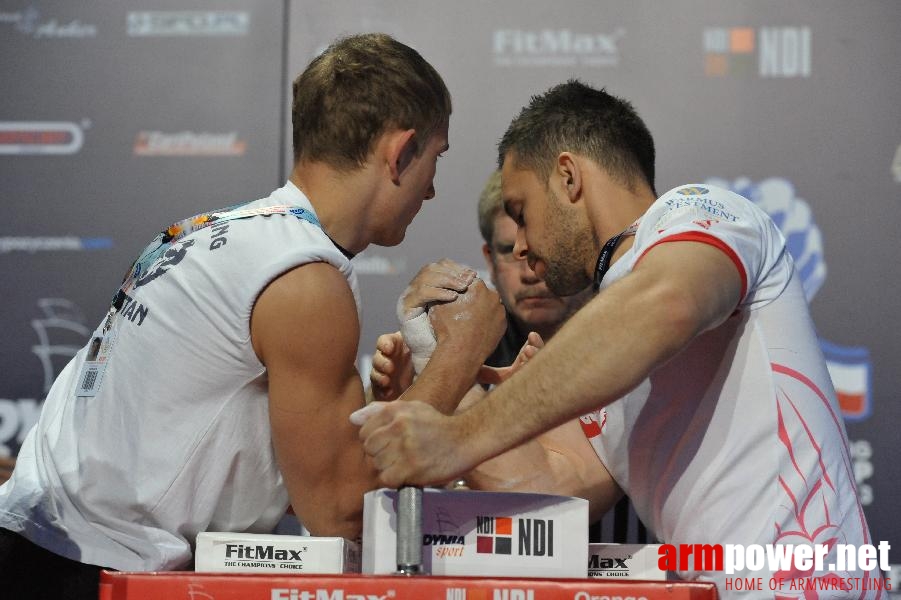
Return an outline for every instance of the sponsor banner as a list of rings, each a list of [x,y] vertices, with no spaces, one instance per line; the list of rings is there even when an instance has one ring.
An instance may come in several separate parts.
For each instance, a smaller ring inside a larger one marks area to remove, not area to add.
[[[82,126],[71,122],[43,122],[16,121],[12,122],[0,122],[0,155],[65,155],[74,154],[81,150],[84,138]]]
[[[247,35],[251,16],[245,11],[133,11],[128,13],[126,21],[127,35],[131,37],[196,37],[241,36]]]
[[[729,189],[751,200],[769,215],[785,237],[787,247],[795,263],[795,268],[801,279],[806,299],[811,302],[825,281],[827,274],[823,238],[820,229],[816,223],[809,203],[797,196],[794,185],[784,178],[768,178],[756,183],[743,176],[732,181],[716,178],[708,178],[707,183]],[[820,344],[844,419],[848,421],[860,421],[869,417],[872,411],[871,388],[871,360],[869,350],[863,347],[844,347],[821,338]]]
[[[355,273],[359,274],[374,275],[394,275],[405,272],[406,266],[406,257],[392,258],[381,256],[368,254],[364,252],[356,256],[352,259],[352,263]]]
[[[422,498],[423,571],[435,575],[564,577],[585,577],[588,543],[588,503],[584,499],[550,495],[426,489]],[[368,492],[364,497],[363,573],[384,574],[396,572],[396,490],[381,489]]]
[[[7,27],[21,35],[37,39],[79,39],[96,37],[98,31],[96,25],[88,23],[84,23],[78,19],[68,20],[60,20],[56,18],[44,16],[37,8],[31,6],[23,10],[14,12],[0,11],[0,27]]]
[[[768,214],[785,237],[788,249],[795,263],[795,267],[801,279],[806,299],[810,302],[824,283],[827,275],[827,267],[824,256],[824,247],[821,231],[814,219],[809,203],[797,195],[794,185],[787,179],[774,177],[755,182],[743,176],[731,181],[718,178],[708,178],[707,183],[728,189],[752,201]]]
[[[872,411],[871,384],[871,362],[869,350],[863,347],[844,347],[821,338],[820,343],[837,396],[843,417],[847,421],[860,421],[869,417]]]
[[[113,245],[113,239],[105,237],[84,237],[68,236],[54,237],[42,236],[38,237],[18,236],[5,236],[0,238],[0,254],[15,252],[24,252],[31,253],[53,251],[82,251],[111,249]]]
[[[620,60],[619,42],[625,35],[625,29],[620,27],[606,32],[586,32],[561,29],[528,30],[516,29],[498,29],[492,32],[492,50],[494,65],[500,67],[582,66],[589,67],[616,67]]]
[[[243,156],[246,150],[246,142],[238,138],[237,132],[219,133],[184,131],[173,133],[167,133],[159,131],[140,131],[136,137],[133,149],[134,155],[146,157],[169,156]]]
[[[29,323],[37,338],[30,350],[40,363],[43,374],[42,388],[40,398],[0,398],[0,457],[16,454],[27,433],[37,422],[44,398],[56,377],[65,365],[84,345],[90,334],[81,310],[75,303],[63,298],[38,298],[36,304],[40,314]]]
[[[849,442],[849,448],[852,461],[853,469],[858,490],[858,496],[862,506],[868,506],[872,504],[874,500],[874,492],[872,486],[867,482],[874,474],[875,470],[872,462],[873,454],[873,449],[871,443],[867,440],[857,440]]]
[[[762,78],[808,78],[811,74],[811,31],[809,27],[711,27],[703,30],[704,68],[705,74],[709,77],[742,76],[758,76]]]
[[[160,598],[191,598],[195,600],[208,600],[214,598],[254,598],[262,600],[547,600],[607,600],[632,598],[650,600],[717,600],[715,584],[707,582],[675,582],[580,580],[442,577],[414,577],[346,575],[340,576],[312,575],[303,576],[246,574],[209,574],[188,572],[130,573],[102,571],[99,596],[107,600],[156,600]]]
[[[289,573],[306,573],[327,574],[360,573],[361,550],[359,545],[346,539],[335,537],[318,537],[287,535],[230,533],[222,532],[202,532],[196,537],[195,568],[196,572]]]

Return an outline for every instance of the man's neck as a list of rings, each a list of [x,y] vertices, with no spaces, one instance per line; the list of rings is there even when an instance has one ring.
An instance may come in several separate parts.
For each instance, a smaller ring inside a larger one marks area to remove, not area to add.
[[[368,221],[369,209],[372,205],[375,189],[371,182],[371,174],[366,166],[350,172],[340,171],[322,162],[306,162],[296,164],[289,179],[309,200],[326,234],[337,244],[354,254],[361,252],[370,244]]]

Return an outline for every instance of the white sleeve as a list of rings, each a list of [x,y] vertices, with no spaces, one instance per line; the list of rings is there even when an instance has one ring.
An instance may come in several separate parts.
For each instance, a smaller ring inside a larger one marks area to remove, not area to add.
[[[742,289],[739,307],[770,301],[779,295],[787,284],[792,272],[792,264],[783,236],[768,215],[750,201],[735,193],[713,186],[697,184],[677,187],[662,196],[646,211],[637,230],[631,270],[650,249],[661,243],[687,241],[706,243],[719,249],[727,255],[738,270],[742,283]]]

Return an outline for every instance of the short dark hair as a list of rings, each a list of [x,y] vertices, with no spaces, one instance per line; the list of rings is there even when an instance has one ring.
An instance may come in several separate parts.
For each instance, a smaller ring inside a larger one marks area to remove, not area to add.
[[[368,33],[339,38],[314,59],[294,82],[292,112],[294,160],[323,161],[338,169],[351,170],[362,166],[379,136],[391,128],[416,129],[417,154],[424,149],[425,143],[440,126],[448,121],[452,109],[450,95],[440,75],[417,51],[382,33]]]
[[[577,80],[571,80],[551,88],[542,95],[533,96],[530,102],[509,125],[498,146],[498,163],[501,168],[509,151],[513,153],[516,166],[534,171],[542,182],[547,182],[559,152],[569,151],[588,157],[604,168],[611,177],[632,189],[638,181],[644,180],[653,192],[655,155],[653,139],[647,127],[629,102],[608,93],[603,89],[597,90]]]

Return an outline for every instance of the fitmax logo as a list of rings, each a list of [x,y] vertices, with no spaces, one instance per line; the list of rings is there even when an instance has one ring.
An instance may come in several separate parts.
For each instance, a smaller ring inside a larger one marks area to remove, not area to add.
[[[272,546],[245,546],[237,544],[226,544],[226,558],[239,559],[270,560],[289,561],[287,560],[302,561],[301,551],[290,550],[281,549],[277,550]]]
[[[588,568],[595,570],[618,570],[616,569],[628,570],[628,566],[625,559],[617,558],[601,558],[598,554],[593,554],[589,559]]]
[[[385,600],[389,598],[394,598],[396,594],[395,590],[388,590],[384,595],[368,594],[346,594],[343,589],[333,589],[333,590],[321,588],[314,590],[301,590],[289,588],[272,588],[271,593],[270,600]]]
[[[546,29],[539,31],[531,31],[515,29],[500,29],[493,32],[492,44],[495,64],[499,66],[552,66],[580,64],[586,66],[616,66],[619,61],[619,41],[625,34],[624,28],[619,28],[610,33],[580,33],[565,29]]]

